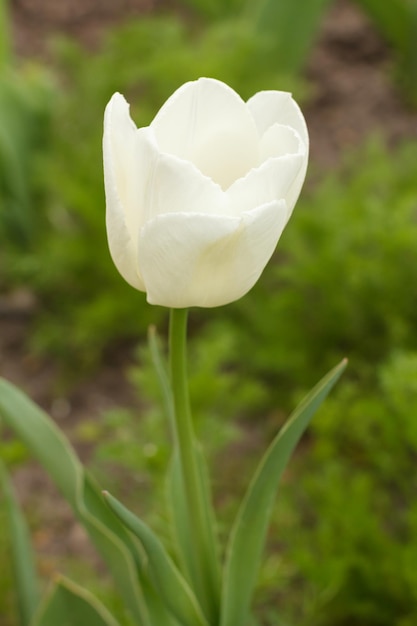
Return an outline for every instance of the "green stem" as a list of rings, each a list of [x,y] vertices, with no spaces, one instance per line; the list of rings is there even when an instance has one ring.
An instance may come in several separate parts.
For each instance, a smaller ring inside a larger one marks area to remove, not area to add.
[[[199,465],[188,391],[186,352],[187,319],[188,309],[172,309],[170,320],[170,365],[171,381],[174,403],[175,423],[174,427],[180,462],[187,517],[186,524],[190,534],[192,561],[192,570],[191,574],[195,587],[196,593],[211,623],[216,623],[218,614],[219,575],[217,566],[216,549],[213,539],[213,530],[210,526],[212,519],[207,513],[208,507],[205,501],[205,491],[202,475],[202,470]]]

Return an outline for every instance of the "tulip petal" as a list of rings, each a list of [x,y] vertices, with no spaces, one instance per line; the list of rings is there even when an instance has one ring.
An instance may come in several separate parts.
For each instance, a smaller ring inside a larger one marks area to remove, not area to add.
[[[129,232],[125,211],[125,207],[129,200],[129,191],[131,184],[137,130],[129,115],[129,106],[121,94],[114,94],[107,106],[105,111],[103,145],[105,194],[106,194],[106,221],[108,240],[111,256],[119,272],[128,283],[139,290],[144,291],[144,284],[138,270],[136,246]]]
[[[169,98],[160,110],[151,124],[155,132],[158,144],[162,152],[166,152],[192,162],[201,172],[226,189],[237,179],[245,175],[250,169],[259,163],[258,146],[259,135],[252,115],[244,102],[235,91],[223,83],[214,79],[202,78],[196,81],[186,83]]]
[[[139,243],[139,263],[146,287],[148,303],[177,308],[195,306],[208,307],[221,306],[242,297],[255,284],[272,254],[285,225],[287,216],[285,201],[278,201],[261,206],[238,217],[222,217],[199,214],[168,214],[159,216],[145,225],[141,231]]]
[[[146,292],[149,303],[178,308],[190,306],[216,307],[240,298],[255,284],[272,254],[298,197],[306,172],[308,156],[308,133],[301,111],[288,92],[260,92],[245,103],[231,88],[217,80],[204,78],[184,85],[165,103],[150,126],[138,130],[130,118],[128,104],[120,94],[115,94],[107,106],[103,141],[106,199],[106,219],[110,251],[118,270],[131,285]]]
[[[286,199],[291,211],[295,205],[305,179],[308,161],[309,141],[308,131],[304,117],[299,107],[292,97],[290,93],[275,91],[260,91],[247,101],[247,105],[253,116],[261,136],[267,133],[269,128],[276,124],[285,125],[293,129],[300,136],[304,149],[299,150],[303,152],[304,158],[303,164],[300,169],[299,173],[286,195]]]
[[[294,129],[300,136],[308,153],[309,140],[307,126],[302,112],[290,93],[279,91],[262,91],[257,93],[247,101],[247,105],[252,114],[261,137],[266,130],[274,124],[279,124],[288,126]]]
[[[259,167],[250,171],[246,177],[237,181],[226,193],[230,204],[229,208],[230,214],[239,215],[256,207],[277,200],[285,199],[288,220],[294,207],[295,201],[292,194],[293,186],[299,175],[300,171],[304,164],[303,156],[299,154],[289,154],[284,156],[268,159]]]
[[[141,195],[141,203],[143,207],[143,220],[135,225],[135,232],[139,232],[139,228],[146,222],[161,214],[170,213],[182,213],[186,212],[224,215],[227,211],[226,197],[220,186],[210,178],[206,176],[192,163],[173,155],[161,152],[153,137],[153,129],[147,128],[138,138],[138,151],[137,162],[144,162],[143,171],[147,170],[142,182]]]

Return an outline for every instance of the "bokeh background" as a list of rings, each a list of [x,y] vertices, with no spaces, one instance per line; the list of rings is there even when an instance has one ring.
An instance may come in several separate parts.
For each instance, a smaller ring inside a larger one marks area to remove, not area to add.
[[[166,335],[166,311],[146,304],[144,296],[123,283],[109,257],[105,233],[101,138],[104,107],[114,91],[122,91],[130,102],[137,125],[147,125],[168,96],[183,82],[205,75],[225,80],[245,98],[262,89],[289,89],[301,104],[311,133],[311,162],[305,188],[273,259],[256,287],[241,301],[217,310],[192,310],[190,331],[191,389],[198,430],[211,463],[221,534],[225,534],[257,458],[305,391],[345,355],[350,361],[348,372],[319,413],[290,466],[280,490],[256,598],[262,626],[414,626],[417,622],[417,49],[417,1],[411,0],[86,0],[0,0],[0,373],[22,387],[56,419],[100,481],[163,532],[163,477],[171,449],[146,343],[147,326],[156,323],[162,338]],[[40,571],[46,581],[59,570],[96,592],[126,624],[109,579],[81,529],[49,480],[18,441],[3,429],[0,452],[13,474],[15,486],[30,525]],[[18,624],[6,532],[0,533],[0,625]]]

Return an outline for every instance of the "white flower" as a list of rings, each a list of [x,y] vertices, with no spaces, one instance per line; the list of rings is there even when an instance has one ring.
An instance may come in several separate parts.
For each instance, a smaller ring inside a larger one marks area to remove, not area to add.
[[[271,256],[294,207],[304,181],[308,158],[308,132],[302,113],[289,92],[261,91],[245,103],[234,90],[218,80],[202,78],[182,85],[166,102],[148,127],[137,129],[129,115],[129,105],[121,94],[115,93],[106,107],[103,140],[107,231],[111,255],[118,270],[128,283],[147,294],[147,302],[174,308],[194,306],[211,307],[226,304],[239,298],[249,291],[258,279]]]

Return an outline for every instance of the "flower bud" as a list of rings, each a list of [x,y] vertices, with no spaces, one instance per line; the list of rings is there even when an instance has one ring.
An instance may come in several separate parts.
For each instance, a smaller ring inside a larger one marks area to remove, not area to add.
[[[129,106],[122,95],[115,93],[106,107],[103,142],[107,232],[110,250],[115,265],[126,281],[139,290],[146,292],[148,302],[174,308],[219,306],[234,301],[248,292],[258,279],[270,258],[296,203],[306,174],[308,155],[308,133],[303,115],[289,93],[276,91],[260,91],[245,103],[233,89],[218,80],[203,78],[183,85],[166,102],[148,127],[137,129],[129,114]]]

